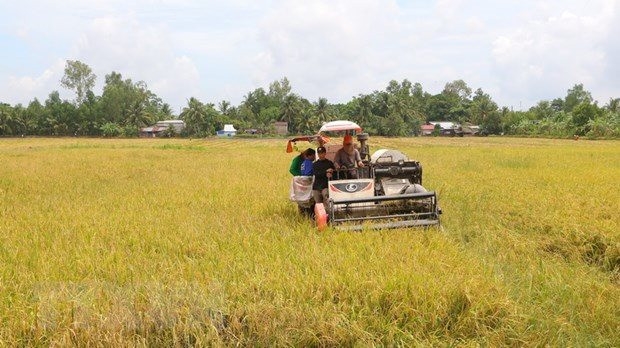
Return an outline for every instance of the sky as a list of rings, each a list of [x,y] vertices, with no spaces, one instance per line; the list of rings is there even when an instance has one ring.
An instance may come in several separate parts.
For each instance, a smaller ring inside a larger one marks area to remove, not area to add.
[[[63,99],[73,100],[76,94],[60,85],[67,60],[78,60],[88,65],[96,76],[95,94],[101,95],[106,75],[114,71],[135,82],[142,81],[178,114],[191,97],[216,105],[224,99],[237,106],[249,92],[286,77],[290,82],[293,92],[313,102],[322,97],[333,103],[349,102],[353,97],[385,89],[391,80],[419,82],[427,93],[438,94],[448,82],[463,79],[473,91],[481,87],[501,107],[525,110],[543,100],[562,99],[575,84],[583,84],[601,106],[620,96],[620,0],[520,0],[305,0],[234,0],[222,1],[200,0],[0,0],[0,102],[26,105],[35,98],[44,102],[52,91],[58,91]]]

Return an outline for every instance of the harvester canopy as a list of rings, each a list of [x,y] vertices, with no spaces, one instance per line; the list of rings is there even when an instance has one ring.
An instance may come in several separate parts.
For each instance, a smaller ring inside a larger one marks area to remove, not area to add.
[[[356,134],[362,132],[362,128],[354,122],[343,120],[339,120],[335,121],[328,122],[323,124],[318,133],[332,132],[351,131]]]

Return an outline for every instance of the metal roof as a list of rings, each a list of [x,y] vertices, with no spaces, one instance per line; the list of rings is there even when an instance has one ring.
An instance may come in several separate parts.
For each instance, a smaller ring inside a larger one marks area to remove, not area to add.
[[[442,129],[453,129],[457,128],[457,124],[453,122],[445,121],[437,121],[439,122],[431,121],[433,122],[428,122],[433,125],[439,124]]]

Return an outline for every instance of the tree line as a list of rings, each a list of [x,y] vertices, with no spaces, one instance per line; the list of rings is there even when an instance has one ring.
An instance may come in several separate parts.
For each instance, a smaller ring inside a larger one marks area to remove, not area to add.
[[[481,134],[502,134],[522,136],[571,137],[575,135],[599,138],[620,138],[620,98],[612,98],[602,107],[581,84],[577,84],[568,90],[565,97],[541,101],[526,111],[515,111],[507,107],[500,107],[480,87],[474,91],[462,80],[449,81],[439,94],[431,94],[424,91],[421,83],[412,83],[406,79],[401,82],[391,80],[384,90],[356,96],[346,103],[329,103],[325,97],[312,102],[293,92],[287,77],[272,82],[267,89],[261,87],[247,93],[240,104],[235,106],[225,99],[217,104],[203,102],[192,96],[178,115],[174,115],[169,105],[147,88],[147,83],[124,79],[120,73],[112,72],[106,76],[102,94],[98,96],[91,91],[97,79],[89,66],[79,61],[68,60],[60,85],[75,92],[75,101],[61,100],[58,91],[52,91],[43,103],[35,98],[26,106],[0,103],[0,136],[77,136],[134,137],[139,135],[140,128],[168,119],[181,119],[187,124],[182,134],[175,134],[171,129],[167,135],[201,137],[213,135],[226,124],[232,124],[239,130],[251,130],[256,133],[273,134],[275,121],[286,121],[291,134],[312,134],[326,121],[345,119],[357,122],[370,134],[388,136],[410,136],[419,134],[421,125],[431,121],[450,121],[462,124],[480,125]]]

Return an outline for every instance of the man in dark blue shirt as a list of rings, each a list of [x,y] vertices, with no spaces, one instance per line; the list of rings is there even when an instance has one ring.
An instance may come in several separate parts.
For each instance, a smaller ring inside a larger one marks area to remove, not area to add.
[[[301,165],[301,175],[304,176],[312,176],[313,174],[313,163],[316,157],[315,153],[315,149],[309,148],[305,151],[305,158]]]
[[[332,173],[335,169],[334,163],[330,160],[325,158],[326,154],[326,149],[322,146],[317,149],[319,159],[314,162],[312,168],[313,166],[314,181],[312,189],[313,189],[313,196],[316,203],[326,203],[328,198],[328,181],[331,177]]]

